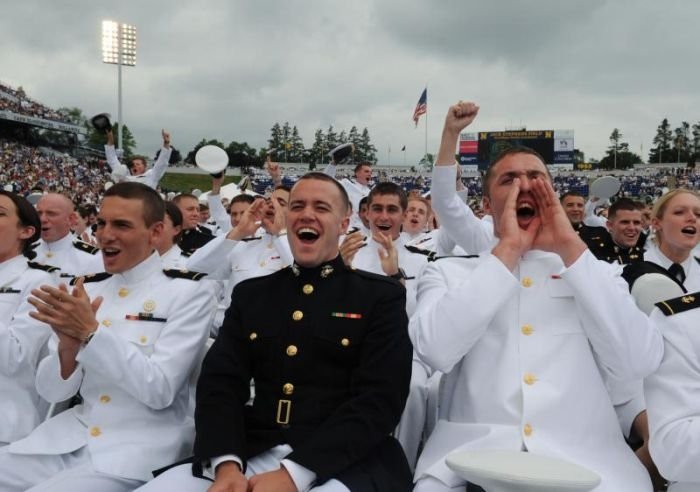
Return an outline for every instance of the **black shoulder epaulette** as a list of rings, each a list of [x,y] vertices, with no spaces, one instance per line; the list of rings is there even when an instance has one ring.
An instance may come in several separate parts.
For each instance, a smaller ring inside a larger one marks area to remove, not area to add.
[[[192,254],[192,252],[185,251],[181,251],[181,256],[188,257],[190,257]]]
[[[34,269],[36,269],[44,271],[51,273],[60,270],[58,267],[53,266],[29,261],[31,262],[27,262],[28,267]]]
[[[173,278],[185,279],[197,281],[205,277],[208,274],[204,273],[186,270],[172,269],[167,269],[163,271],[166,276]]]
[[[681,288],[683,292],[687,292],[682,283],[678,281],[675,277],[669,274],[668,270],[655,263],[648,261],[636,261],[628,264],[624,266],[621,276],[626,280],[630,291],[637,280],[644,275],[654,273],[663,275],[673,281]]]
[[[682,296],[675,298],[659,302],[655,304],[666,316],[680,313],[700,307],[700,292],[696,292],[691,294],[686,294]]]
[[[360,269],[355,268],[351,267],[348,270],[353,273],[361,276],[367,278],[374,280],[378,280],[390,283],[393,285],[397,284],[396,280],[384,274],[379,274]]]
[[[432,261],[432,260],[436,255],[437,254],[433,251],[428,250],[423,248],[419,248],[415,246],[407,245],[403,246],[410,252],[427,256],[428,261]]]
[[[480,256],[478,255],[453,255],[439,256],[436,255],[428,260],[432,262],[442,259],[457,258],[465,258],[463,259],[472,258],[477,258]]]
[[[74,247],[80,250],[93,255],[97,254],[99,252],[99,248],[96,247],[82,241],[78,240],[77,240],[72,243]]]
[[[73,278],[70,282],[70,285],[75,285],[78,280],[82,278],[84,283],[99,282],[111,277],[112,274],[105,272],[100,272],[102,273],[90,274]]]
[[[695,259],[698,263],[699,265],[700,263],[700,257],[695,257]]]
[[[251,241],[258,240],[262,239],[262,236],[258,236],[256,237],[247,237],[240,239],[240,241],[247,242]]]

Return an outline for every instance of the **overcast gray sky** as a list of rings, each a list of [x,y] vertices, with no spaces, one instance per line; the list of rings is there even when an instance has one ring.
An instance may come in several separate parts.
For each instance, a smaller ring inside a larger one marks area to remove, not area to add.
[[[618,127],[632,150],[646,159],[658,123],[666,116],[674,129],[682,121],[700,121],[698,42],[699,1],[601,0],[574,1],[556,0],[338,0],[280,1],[204,0],[196,3],[152,0],[106,2],[76,1],[0,0],[2,47],[0,51],[0,79],[52,107],[79,106],[88,115],[107,111],[116,116],[117,67],[101,63],[101,20],[110,19],[137,25],[137,67],[124,69],[124,119],[136,137],[140,152],[154,153],[161,126],[171,130],[174,145],[186,153],[202,138],[244,141],[257,148],[265,146],[274,121],[295,123],[308,147],[317,128],[368,127],[382,164],[389,162],[403,164],[401,146],[405,145],[407,164],[418,162],[424,151],[424,120],[416,130],[410,117],[422,90],[428,85],[428,151],[436,153],[445,112],[458,99],[478,101],[482,110],[471,131],[499,130],[523,124],[529,129],[574,129],[577,147],[589,158],[602,158],[612,129]]]

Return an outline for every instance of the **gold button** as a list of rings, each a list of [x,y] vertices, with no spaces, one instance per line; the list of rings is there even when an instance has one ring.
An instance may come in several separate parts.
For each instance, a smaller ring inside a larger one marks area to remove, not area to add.
[[[341,345],[345,347],[346,347],[350,345],[350,343],[349,339],[345,338],[344,337],[341,341]]]
[[[261,266],[259,267],[265,267],[266,263],[265,261],[261,261],[259,265]]]
[[[111,322],[107,319],[106,319],[102,321],[102,324],[107,327],[111,326]]]
[[[298,310],[296,311],[294,311],[292,317],[294,321],[300,321],[303,317],[303,312]]]
[[[111,397],[107,395],[102,395],[101,397],[100,395],[99,401],[104,404],[108,403],[111,401]]]
[[[148,340],[146,336],[143,335],[139,337],[139,342],[143,344],[145,344],[147,341]]]
[[[294,385],[290,383],[287,383],[283,385],[283,392],[285,395],[289,395],[293,394],[294,390]]]
[[[528,437],[532,435],[533,430],[532,426],[530,424],[526,424],[523,429],[523,431],[524,435]]]
[[[304,294],[309,295],[313,293],[314,289],[314,287],[310,284],[305,284],[302,289]]]
[[[526,324],[522,326],[521,331],[523,335],[530,336],[533,332],[534,331],[531,325],[527,324]]]
[[[101,435],[101,430],[99,427],[95,426],[90,429],[90,435],[93,437],[97,437]]]
[[[522,285],[527,288],[531,287],[533,283],[533,281],[530,277],[526,277],[522,279]]]
[[[286,352],[288,356],[292,357],[296,355],[298,351],[297,347],[295,345],[291,345],[287,347]]]
[[[122,298],[126,297],[129,293],[128,289],[124,288],[120,288],[118,292],[118,296]]]
[[[537,380],[536,376],[530,373],[526,373],[523,379],[524,382],[529,385],[534,385]]]
[[[46,255],[46,257],[51,258],[55,255],[51,252],[47,252]]]
[[[256,340],[257,338],[257,333],[253,332],[249,335],[249,339],[252,341]]]

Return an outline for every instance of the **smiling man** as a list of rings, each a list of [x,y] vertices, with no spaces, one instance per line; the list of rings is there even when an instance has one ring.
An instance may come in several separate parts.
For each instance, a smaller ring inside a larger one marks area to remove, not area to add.
[[[416,352],[431,368],[444,372],[439,407],[442,415],[424,448],[416,469],[416,492],[464,491],[465,482],[445,465],[445,457],[455,451],[484,449],[523,450],[566,460],[593,470],[603,479],[595,492],[652,491],[647,472],[625,443],[606,385],[607,378],[632,379],[647,376],[657,368],[663,352],[661,335],[634,303],[621,276],[621,266],[598,261],[575,232],[554,191],[547,168],[538,153],[526,148],[512,148],[495,157],[484,178],[484,209],[493,216],[495,243],[476,257],[444,258],[429,264],[420,281],[418,292],[419,309],[411,319],[409,330]],[[452,162],[459,133],[472,121],[478,109],[473,103],[459,103],[451,107],[446,118],[438,162]]]
[[[140,492],[166,491],[289,492],[303,491],[336,492],[408,491],[411,487],[410,471],[400,446],[390,435],[398,421],[406,399],[411,368],[411,347],[406,332],[405,291],[397,281],[346,267],[339,254],[338,241],[348,227],[348,195],[334,179],[320,173],[308,173],[297,182],[291,192],[287,221],[290,244],[295,264],[269,276],[247,280],[237,285],[219,335],[205,360],[197,389],[195,460],[193,474],[212,476],[215,483],[194,476],[188,465],[173,468],[142,488]],[[252,405],[248,405],[251,378],[256,384]]]
[[[36,384],[39,394],[50,402],[61,402],[80,395],[81,403],[47,420],[28,436],[0,450],[0,491],[86,492],[91,491],[124,492],[132,490],[151,478],[151,471],[186,456],[191,448],[194,433],[192,419],[188,412],[190,393],[189,379],[205,343],[214,306],[211,289],[192,280],[199,276],[178,271],[164,271],[154,243],[163,232],[164,203],[155,190],[142,184],[126,182],[115,185],[106,192],[99,214],[97,236],[103,248],[105,273],[78,279],[71,291],[65,284],[56,289],[47,285],[33,291],[29,301],[36,310],[31,316],[50,325],[54,332],[49,355],[42,360],[37,371]]]

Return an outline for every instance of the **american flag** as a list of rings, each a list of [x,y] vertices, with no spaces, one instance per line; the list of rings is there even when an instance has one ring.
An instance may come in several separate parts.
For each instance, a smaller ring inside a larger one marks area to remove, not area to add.
[[[422,93],[417,104],[413,114],[413,120],[416,126],[418,125],[419,117],[427,112],[427,86]]]

